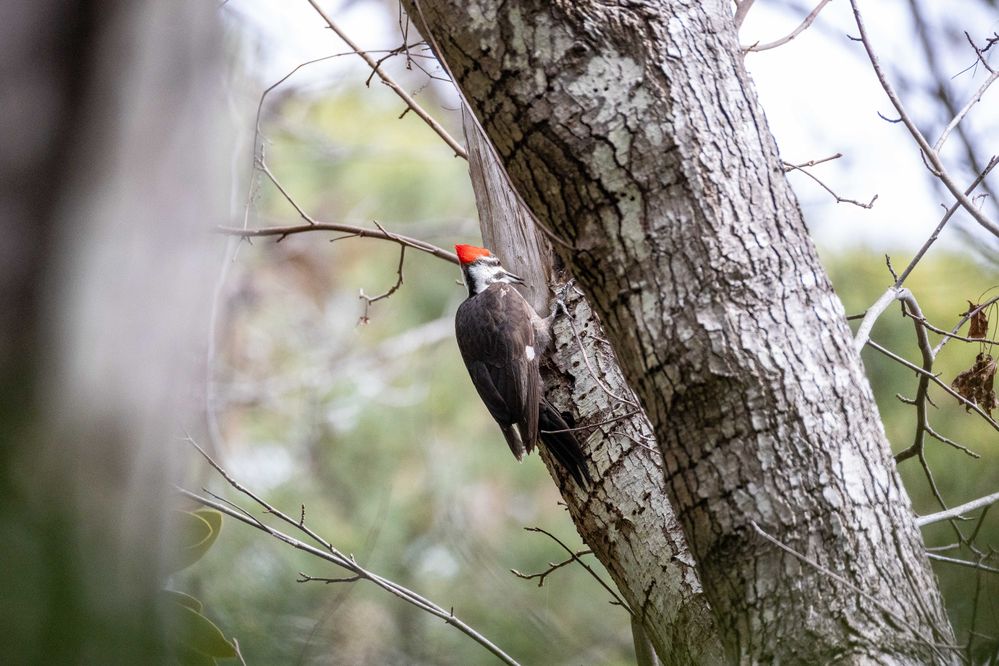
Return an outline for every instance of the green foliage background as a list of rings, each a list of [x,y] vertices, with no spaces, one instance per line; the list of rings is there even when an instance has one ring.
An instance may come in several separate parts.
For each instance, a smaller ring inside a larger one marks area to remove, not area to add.
[[[628,617],[578,565],[554,573],[544,587],[515,578],[508,570],[537,571],[564,558],[556,544],[522,527],[542,526],[577,548],[583,547],[538,457],[516,464],[472,389],[452,338],[451,317],[464,294],[456,267],[417,252],[407,252],[404,285],[393,297],[372,306],[368,325],[358,323],[364,309],[357,290],[376,295],[394,284],[399,250],[390,243],[311,232],[276,243],[263,238],[240,248],[222,297],[215,378],[224,463],[239,480],[293,516],[304,503],[308,525],[366,566],[448,607],[525,664],[633,663]],[[384,227],[444,246],[479,240],[466,166],[411,114],[399,121],[399,102],[383,89],[358,87],[327,95],[286,95],[269,107],[264,121],[269,166],[302,206],[320,220]],[[229,519],[223,536],[198,564],[179,575],[178,587],[202,599],[225,634],[236,638],[250,664],[492,664],[490,656],[456,630],[367,584],[295,583],[296,575],[337,576],[337,571]],[[952,505],[999,489],[997,434],[934,387],[932,421],[937,430],[981,453],[979,461],[932,440],[926,454],[942,495]],[[999,282],[999,275],[965,255],[935,252],[919,267],[908,282],[930,320],[949,329],[969,300]],[[863,311],[891,282],[882,257],[871,252],[823,250],[823,259],[849,314]],[[916,411],[894,397],[914,394],[914,374],[868,350],[863,356],[892,445],[899,451],[911,441]],[[937,564],[936,569],[954,619],[963,631],[969,626],[977,576],[969,569]],[[893,306],[875,327],[873,339],[918,363],[912,325]],[[297,214],[267,182],[260,181],[252,225],[298,223]],[[977,630],[999,634],[999,578],[984,576]],[[903,477],[919,514],[938,510],[918,461],[902,464]],[[977,347],[955,341],[946,347],[937,368],[947,382],[973,360]],[[237,499],[192,453],[189,468],[213,489]],[[999,512],[987,519],[979,543],[999,548]],[[952,528],[940,524],[925,530],[930,546],[953,542]],[[899,251],[894,264],[902,266],[910,256]]]

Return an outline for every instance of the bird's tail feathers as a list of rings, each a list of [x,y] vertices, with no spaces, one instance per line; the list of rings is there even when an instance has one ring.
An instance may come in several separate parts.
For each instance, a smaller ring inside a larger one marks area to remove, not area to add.
[[[539,416],[539,423],[540,439],[545,448],[566,471],[574,478],[578,485],[585,488],[592,483],[587,466],[586,459],[579,442],[570,426],[554,406],[545,399],[540,405]]]

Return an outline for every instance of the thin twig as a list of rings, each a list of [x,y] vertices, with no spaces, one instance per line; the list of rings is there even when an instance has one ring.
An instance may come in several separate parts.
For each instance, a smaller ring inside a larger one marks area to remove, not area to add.
[[[743,52],[757,52],[776,48],[785,44],[791,41],[804,31],[810,27],[822,10],[831,0],[821,0],[818,4],[794,30],[784,37],[765,44],[761,44],[757,43],[751,46],[746,47],[742,47]],[[742,23],[737,20],[737,27]]]
[[[964,118],[975,104],[979,102],[986,91],[995,81],[999,76],[999,71],[993,71],[976,93],[968,102],[953,118],[943,131],[941,135],[933,147],[934,151],[939,151],[953,130]]]
[[[970,401],[956,392],[949,386],[940,380],[938,376],[926,372],[921,368],[894,353],[871,340],[868,340],[867,345],[901,364],[918,373],[928,375],[930,379],[962,404],[978,413],[994,430],[999,431],[999,424],[994,420],[975,403]]]
[[[400,243],[400,255],[397,270],[397,279],[396,283],[383,293],[373,297],[365,294],[363,289],[360,290],[359,298],[365,302],[364,309],[360,319],[360,324],[365,324],[369,323],[369,309],[372,303],[389,298],[402,286],[404,279],[403,269],[404,265],[406,245]],[[379,229],[387,234],[387,232],[378,224]]]
[[[978,60],[966,69],[958,73],[961,74],[970,69],[980,62],[987,71],[991,72],[995,71],[988,62],[984,55],[984,50],[978,48],[974,41],[968,32],[964,30],[964,34],[969,44],[976,53]],[[985,50],[986,50],[994,43],[991,39]]]
[[[260,146],[262,133],[261,122],[264,104],[267,96],[301,69],[310,65],[346,55],[352,55],[355,51],[347,51],[318,58],[301,63],[264,90],[259,99],[256,112],[254,126],[254,134],[251,146],[253,158],[252,164],[254,172],[262,155],[258,153],[258,146]],[[248,189],[246,202],[244,207],[243,228],[249,228],[249,213],[255,191],[255,175],[252,170]]]
[[[970,449],[940,434],[927,424],[926,429],[927,434],[944,444],[948,445],[963,452],[973,458],[980,459],[981,455]]]
[[[314,221],[312,224],[268,227],[253,229],[246,229],[222,226],[216,227],[216,231],[224,235],[248,237],[260,237],[277,236],[283,238],[292,235],[309,232],[325,231],[343,232],[349,235],[344,237],[372,238],[391,241],[426,253],[456,265],[460,264],[457,256],[453,253],[425,241],[395,233],[352,225]]]
[[[587,549],[582,551],[572,553],[570,557],[563,561],[558,563],[549,562],[549,567],[544,571],[531,574],[525,574],[515,569],[510,569],[511,573],[522,579],[527,580],[538,579],[538,587],[543,587],[545,581],[548,575],[561,568],[574,562],[578,562],[580,557],[593,554],[592,550]]]
[[[860,34],[860,38],[870,61],[881,84],[903,122],[920,148],[934,175],[940,179],[955,198],[977,222],[995,236],[999,237],[999,226],[985,215],[962,191],[949,175],[938,155],[928,142],[905,110],[898,95],[887,78],[873,49],[856,0],[850,0],[851,5]]]
[[[316,222],[295,200],[290,194],[282,185],[268,167],[262,155],[257,160],[258,166],[261,170],[266,175],[288,202],[308,224],[314,226]]]
[[[216,471],[235,489],[250,498],[267,512],[307,535],[323,547],[318,548],[264,523],[241,508],[234,508],[226,503],[212,500],[182,488],[177,488],[178,492],[201,505],[215,509],[237,520],[264,532],[297,549],[334,564],[385,590],[416,607],[440,618],[477,642],[505,663],[516,666],[516,661],[474,629],[455,616],[452,610],[447,610],[416,593],[359,565],[353,557],[345,555],[331,544],[302,523],[277,509],[239,483],[192,439],[187,437],[190,444],[195,447]]]
[[[598,376],[591,363],[574,322],[574,317],[565,309],[566,317],[570,326],[585,364],[591,376],[604,393],[613,399],[628,405],[640,410],[640,406],[635,402],[617,395]]]
[[[999,502],[999,492],[991,494],[941,512],[918,517],[916,520],[916,525],[921,527],[953,518],[959,518],[963,514],[981,508],[986,507]]]
[[[304,521],[300,522],[276,509],[240,483],[233,477],[191,437],[187,436],[185,440],[198,451],[205,460],[235,489],[248,497],[268,512],[303,532],[326,549],[338,557],[346,560],[347,557],[335,549],[333,545],[304,525]]]
[[[952,333],[930,324],[925,318],[921,320],[924,326],[931,331],[940,335],[957,340],[970,343],[978,343],[990,345],[999,345],[999,340],[995,340],[987,338],[973,338]],[[906,313],[906,316],[913,316],[910,314]]]
[[[951,331],[952,334],[956,334],[961,327],[974,316],[999,301],[999,295],[981,304],[966,313],[962,317]],[[951,338],[951,336],[945,336],[937,345],[934,349],[934,354],[938,354],[942,348]]]
[[[849,203],[865,209],[871,209],[878,198],[876,193],[869,202],[865,203],[857,200],[841,197],[821,180],[804,167],[811,166],[807,163],[804,165],[794,165],[787,162],[783,162],[785,172],[792,171],[799,171],[809,177],[829,193],[835,199],[837,203]],[[820,163],[832,158],[826,158],[828,159],[815,162]]]
[[[578,558],[575,552],[557,537],[553,534],[539,527],[524,527],[526,531],[544,534],[554,541],[566,551],[570,557],[570,561],[576,561],[582,567],[610,594],[613,599],[612,604],[621,606],[631,615],[633,615],[633,611],[625,601],[586,563]]]
[[[319,5],[316,0],[306,0],[324,20],[332,31],[363,59],[370,66],[383,82],[399,96],[413,112],[417,114],[429,127],[443,139],[454,152],[456,156],[467,159],[467,153],[463,146],[459,143],[397,83],[390,77],[370,55],[359,47],[332,19]]]
[[[960,203],[956,202],[948,208],[941,220],[930,236],[913,258],[896,281],[895,286],[900,287],[931,246],[937,239],[941,232],[955,212],[960,208]],[[999,162],[999,156],[993,156],[983,170],[966,190],[965,194],[970,196]]]
[[[950,117],[957,115],[958,110],[947,88],[948,77],[938,55],[941,50],[939,46],[939,40],[930,36],[930,24],[926,19],[921,8],[921,0],[909,0],[910,11],[916,28],[915,32],[919,42],[928,69],[936,86],[936,95],[940,100]],[[963,124],[958,124],[957,133],[961,140],[968,165],[977,171],[981,162],[978,155],[977,146],[979,142],[970,137]],[[983,188],[995,201],[995,193],[989,183],[983,183]]]
[[[785,172],[795,169],[799,169],[811,167],[827,162],[842,158],[842,153],[834,153],[836,154],[823,158],[814,159],[798,164],[791,164],[787,162],[783,162]]]
[[[943,510],[948,510],[946,503],[936,483],[931,470],[925,456],[925,452],[920,450],[917,456],[928,482],[931,492]],[[953,527],[957,533],[958,537],[963,540],[963,536],[954,521],[951,521]]]
[[[617,416],[595,423],[574,427],[557,430],[541,430],[538,432],[545,434],[555,434],[569,432],[575,432],[594,429],[601,426],[627,419],[642,413],[642,409],[636,409],[625,414]]]
[[[957,565],[971,568],[990,573],[999,574],[999,568],[990,567],[983,564],[945,556],[934,553],[927,553],[927,558],[934,560]]]
[[[359,575],[355,575],[347,577],[332,578],[326,577],[316,577],[306,574],[303,572],[299,572],[299,578],[295,581],[300,583],[311,582],[322,582],[326,584],[347,583],[357,582],[363,578]]]

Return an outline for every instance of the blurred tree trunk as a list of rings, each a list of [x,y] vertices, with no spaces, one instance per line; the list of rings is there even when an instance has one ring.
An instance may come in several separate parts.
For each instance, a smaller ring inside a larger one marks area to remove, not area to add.
[[[0,540],[4,545],[0,568],[2,663],[152,663],[163,650],[156,597],[164,582],[160,566],[178,431],[191,411],[190,391],[198,370],[198,342],[207,339],[205,283],[211,279],[210,227],[225,200],[216,178],[225,171],[216,144],[218,108],[210,103],[219,87],[220,42],[213,3],[103,2],[42,0],[8,6],[0,23],[0,109],[0,305]]]
[[[840,305],[817,259],[742,61],[728,2],[585,2],[406,0],[410,14],[433,39],[527,206],[561,240],[552,246],[587,295],[627,379],[648,415],[664,463],[662,480],[652,481],[635,453],[616,459],[603,445],[589,448],[600,477],[589,498],[568,498],[578,524],[615,514],[613,508],[593,506],[625,497],[617,489],[629,481],[614,471],[621,460],[633,470],[641,508],[657,512],[665,523],[672,501],[729,660],[744,663],[948,663],[956,661],[951,630],[871,394]],[[630,567],[651,567],[665,539],[636,539],[630,546],[648,549],[617,561],[610,545],[589,541],[600,531],[579,528],[594,550],[612,558],[609,568],[626,595],[643,572],[668,592],[654,599],[628,596],[664,661],[670,656],[662,638],[672,630],[649,619],[650,606],[677,602],[670,573],[630,571]],[[628,507],[604,533],[618,538],[635,526]],[[596,320],[577,309],[578,326],[597,338]],[[614,381],[609,350],[596,370]],[[584,379],[588,370],[574,365],[562,370]]]

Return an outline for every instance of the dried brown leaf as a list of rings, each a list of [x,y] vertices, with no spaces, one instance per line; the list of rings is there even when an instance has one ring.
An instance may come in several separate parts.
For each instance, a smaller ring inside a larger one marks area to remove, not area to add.
[[[974,403],[991,416],[992,410],[999,407],[999,401],[994,390],[994,382],[997,369],[997,364],[991,355],[982,352],[977,355],[974,365],[961,373],[953,380],[951,386],[961,396]]]
[[[982,339],[986,338],[988,334],[989,322],[986,313],[987,308],[983,308],[972,316],[970,320],[970,329],[967,337],[971,338]],[[980,307],[980,304],[974,304],[970,301],[967,302],[969,306],[967,311],[961,314],[961,316],[966,316]]]

